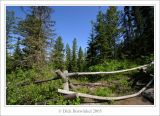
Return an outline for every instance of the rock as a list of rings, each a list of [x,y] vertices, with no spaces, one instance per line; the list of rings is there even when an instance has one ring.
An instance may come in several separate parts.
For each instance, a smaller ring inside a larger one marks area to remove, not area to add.
[[[142,93],[143,97],[144,97],[148,99],[149,100],[154,103],[154,88],[151,88],[146,90]]]

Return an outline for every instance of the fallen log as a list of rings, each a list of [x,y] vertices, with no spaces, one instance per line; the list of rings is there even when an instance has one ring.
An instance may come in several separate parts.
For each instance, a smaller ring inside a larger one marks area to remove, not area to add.
[[[81,93],[74,92],[72,91],[68,91],[60,89],[58,89],[58,92],[64,94],[68,94],[66,95],[71,94],[76,94],[77,97],[85,97],[98,100],[110,101],[111,100],[119,100],[131,98],[139,95],[144,91],[146,90],[146,88],[150,86],[154,79],[152,79],[148,84],[139,91],[137,93],[129,95],[117,97],[104,97],[92,95]]]

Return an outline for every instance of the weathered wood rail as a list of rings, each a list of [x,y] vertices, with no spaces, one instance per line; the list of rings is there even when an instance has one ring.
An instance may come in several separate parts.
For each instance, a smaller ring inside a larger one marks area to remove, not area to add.
[[[64,94],[72,95],[73,94],[77,96],[75,97],[85,97],[94,99],[99,100],[104,100],[102,101],[108,100],[106,101],[111,100],[121,100],[129,98],[135,97],[139,95],[144,91],[145,91],[148,86],[150,86],[154,79],[152,79],[148,84],[139,91],[136,93],[129,95],[117,97],[104,97],[92,95],[81,93],[79,93],[71,91],[66,90],[58,89],[58,92]]]
[[[70,87],[74,90],[75,88],[73,84],[71,82],[70,84],[69,77],[74,76],[78,76],[93,75],[104,75],[113,74],[122,73],[130,71],[135,71],[133,70],[141,69],[145,71],[147,68],[149,66],[153,64],[153,61],[152,63],[137,67],[129,69],[123,70],[114,71],[110,72],[82,72],[68,73],[68,71],[61,72],[60,70],[57,70],[56,73],[58,76],[62,78],[64,85],[63,89],[58,89],[58,92],[62,94],[73,95],[71,94],[76,94],[76,97],[85,97],[94,99],[99,100],[120,100],[129,98],[138,96],[139,95],[144,91],[146,90],[146,88],[150,86],[154,80],[155,79],[150,80],[147,85],[142,88],[141,90],[136,93],[130,95],[115,97],[104,97],[92,95],[81,93],[70,91],[69,88]]]
[[[67,73],[66,77],[67,76],[79,76],[92,75],[98,75],[102,74],[100,75],[105,74],[106,75],[113,74],[122,73],[135,70],[140,69],[141,69],[145,70],[148,65],[149,64],[145,65],[133,68],[124,70],[113,71],[109,72],[79,72],[71,73]]]

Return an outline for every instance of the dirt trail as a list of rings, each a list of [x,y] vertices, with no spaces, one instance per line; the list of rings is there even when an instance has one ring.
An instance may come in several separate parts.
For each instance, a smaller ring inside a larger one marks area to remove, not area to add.
[[[123,100],[115,101],[111,104],[107,103],[109,102],[105,102],[97,103],[93,102],[93,100],[89,99],[91,100],[87,99],[85,99],[89,102],[87,103],[83,103],[80,105],[154,105],[154,104],[143,97],[142,96],[138,96],[136,97],[135,97]]]
[[[136,97],[135,97],[123,100],[117,101],[115,101],[114,105],[153,105],[153,103],[152,103],[143,97],[142,96],[138,96]]]

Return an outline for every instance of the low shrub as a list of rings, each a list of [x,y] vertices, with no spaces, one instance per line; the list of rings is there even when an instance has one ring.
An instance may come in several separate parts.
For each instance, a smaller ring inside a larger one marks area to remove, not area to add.
[[[138,66],[137,64],[132,61],[132,62],[128,60],[108,60],[110,61],[106,61],[102,64],[95,65],[90,67],[89,68],[88,70],[92,72],[99,71],[113,71],[120,70],[124,69],[131,68]]]
[[[61,80],[50,81],[50,82],[38,84],[34,84],[32,83],[36,80],[41,80],[49,78],[52,78],[53,76],[52,72],[51,72],[46,67],[41,71],[43,72],[38,72],[38,70],[36,69],[23,70],[21,69],[20,68],[10,74],[7,74],[7,91],[6,89],[7,97],[7,104],[10,105],[16,105],[23,104],[30,105],[38,103],[36,102],[44,101],[49,98],[53,98],[57,96],[57,88],[61,88],[62,84]],[[29,85],[23,86],[18,85],[21,83],[29,83]]]

